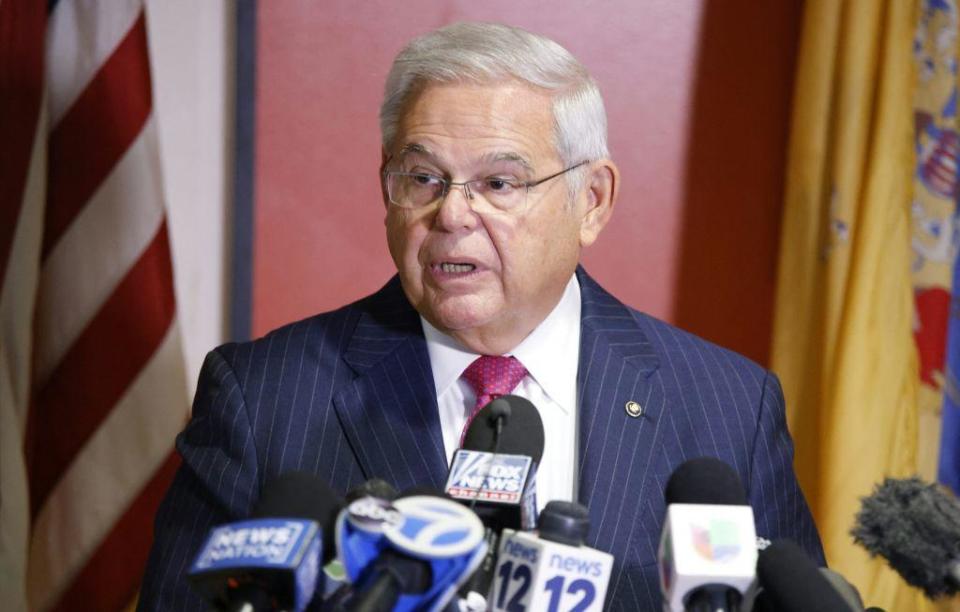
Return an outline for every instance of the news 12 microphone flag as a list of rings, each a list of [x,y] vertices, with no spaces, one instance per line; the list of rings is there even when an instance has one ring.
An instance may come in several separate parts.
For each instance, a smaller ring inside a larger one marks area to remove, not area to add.
[[[0,585],[4,610],[123,610],[134,601],[150,544],[154,511],[177,466],[172,441],[185,422],[189,410],[178,327],[151,84],[143,1],[0,0],[0,438]]]
[[[886,476],[901,477],[918,473],[932,480],[940,463],[943,477],[958,466],[957,377],[960,343],[946,338],[958,335],[953,279],[957,263],[957,9],[955,0],[808,0],[805,5],[794,97],[773,340],[772,367],[782,380],[796,451],[796,469],[815,516],[830,566],[851,581],[870,604],[893,610],[935,610],[880,559],[871,559],[855,546],[849,533],[861,499]]]

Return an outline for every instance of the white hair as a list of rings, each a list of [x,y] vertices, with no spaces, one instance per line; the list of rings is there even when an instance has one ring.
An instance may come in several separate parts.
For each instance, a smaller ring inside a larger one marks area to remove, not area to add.
[[[380,113],[382,143],[386,151],[392,151],[404,105],[427,84],[466,81],[485,83],[514,79],[549,92],[552,96],[555,146],[564,164],[568,167],[586,160],[595,160],[608,157],[606,115],[602,98],[595,82],[580,62],[562,46],[551,40],[519,28],[500,24],[459,22],[449,25],[412,40],[396,57],[387,78]],[[574,171],[568,174],[571,191],[578,191],[582,172]]]

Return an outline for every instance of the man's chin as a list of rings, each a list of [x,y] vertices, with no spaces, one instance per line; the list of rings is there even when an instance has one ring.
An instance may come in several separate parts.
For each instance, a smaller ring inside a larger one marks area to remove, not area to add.
[[[468,300],[456,299],[449,299],[439,305],[435,305],[428,309],[418,309],[431,324],[438,329],[449,334],[464,332],[479,328],[489,323],[493,318],[493,309],[488,307],[484,308]]]

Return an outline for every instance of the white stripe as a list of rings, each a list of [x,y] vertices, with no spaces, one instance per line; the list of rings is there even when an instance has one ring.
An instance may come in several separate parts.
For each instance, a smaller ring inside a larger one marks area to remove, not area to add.
[[[86,563],[127,507],[164,461],[172,448],[175,435],[184,427],[188,410],[179,329],[175,320],[157,352],[86,445],[51,494],[36,520],[31,541],[28,583],[29,600],[33,609],[42,610],[55,603]],[[68,426],[62,423],[47,426]]]
[[[39,385],[45,383],[55,367],[153,239],[164,217],[162,189],[155,121],[152,114],[137,139],[67,230],[51,252],[42,272],[36,317],[38,328],[44,331],[36,347],[35,380]]]
[[[26,611],[25,579],[27,567],[29,512],[26,469],[22,447],[31,377],[32,328],[31,323],[39,274],[38,262],[42,238],[42,222],[45,205],[46,165],[46,113],[41,110],[37,125],[21,210],[14,233],[3,285],[0,289],[0,590],[5,610]]]
[[[49,18],[47,35],[46,66],[49,97],[50,125],[55,126],[80,95],[127,34],[142,10],[142,0],[111,0],[107,2],[95,0],[60,0]]]

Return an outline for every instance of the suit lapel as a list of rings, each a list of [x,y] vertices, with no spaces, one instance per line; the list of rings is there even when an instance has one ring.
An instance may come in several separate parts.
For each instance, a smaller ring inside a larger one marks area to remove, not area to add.
[[[360,318],[344,354],[344,359],[357,374],[357,378],[339,388],[333,398],[334,406],[366,479],[377,477],[385,479],[401,491],[416,485],[443,488],[447,471],[432,373],[419,318],[403,294],[398,279],[394,278],[387,286],[363,304]]]
[[[658,422],[664,410],[662,393],[652,385],[650,378],[659,366],[659,360],[632,312],[606,292],[579,268],[577,272],[582,296],[581,343],[578,376],[579,436],[579,498],[591,511],[591,546],[613,553],[622,571],[622,563],[636,557],[630,543],[643,522],[641,511],[648,507],[648,495],[661,494],[650,486],[656,479],[653,473],[655,451],[660,446]],[[629,416],[626,407],[628,402],[637,402],[644,412],[638,417]],[[612,579],[617,580],[619,572]]]

